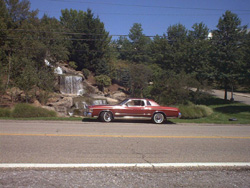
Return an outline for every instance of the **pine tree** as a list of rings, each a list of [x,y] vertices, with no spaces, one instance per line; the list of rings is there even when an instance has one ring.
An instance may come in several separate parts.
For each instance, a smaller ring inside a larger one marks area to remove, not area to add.
[[[213,33],[213,38],[212,40],[214,48],[213,51],[213,60],[215,71],[216,78],[221,86],[223,86],[225,90],[225,95],[224,99],[227,99],[227,91],[230,86],[233,87],[241,77],[243,72],[242,68],[244,63],[242,62],[243,55],[242,53],[243,39],[245,35],[245,31],[246,27],[241,25],[241,21],[239,17],[235,14],[230,11],[226,11],[219,20],[217,28]]]

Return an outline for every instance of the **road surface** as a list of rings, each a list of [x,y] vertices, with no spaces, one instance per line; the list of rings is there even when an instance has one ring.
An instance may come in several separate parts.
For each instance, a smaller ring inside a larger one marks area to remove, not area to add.
[[[156,125],[149,122],[116,122],[112,123],[86,122],[48,121],[11,121],[0,120],[0,187],[68,187],[191,187],[250,187],[250,125],[227,125],[171,124]],[[152,166],[147,168],[134,167],[130,168],[105,168],[101,167],[89,168],[3,168],[4,165],[42,165],[47,166],[54,165],[60,165],[95,164],[99,165],[118,164],[147,164]],[[156,164],[212,164],[249,164],[245,167],[212,167],[179,167],[157,168]]]
[[[0,120],[0,149],[1,153],[0,158],[0,163],[174,163],[207,162],[250,162],[250,125],[210,125],[188,124],[166,124],[158,125],[147,122],[122,122],[104,123],[94,122],[40,121],[8,121]]]

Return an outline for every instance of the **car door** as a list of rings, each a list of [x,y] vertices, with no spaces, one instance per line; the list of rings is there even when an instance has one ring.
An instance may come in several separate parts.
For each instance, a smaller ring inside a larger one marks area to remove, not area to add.
[[[131,100],[127,102],[124,110],[124,114],[126,114],[126,116],[127,116],[143,117],[144,116],[145,104],[144,100],[138,99],[131,99]]]

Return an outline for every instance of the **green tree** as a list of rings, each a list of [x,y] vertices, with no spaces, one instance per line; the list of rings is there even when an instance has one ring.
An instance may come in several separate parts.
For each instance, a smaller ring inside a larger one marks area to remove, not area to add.
[[[27,19],[32,20],[30,19],[35,19],[37,14],[37,10],[35,11],[29,11],[30,7],[30,2],[26,0],[24,1],[19,2],[19,0],[7,0],[5,1],[1,1],[1,9],[5,11],[3,12],[4,16],[5,28],[6,29],[4,37],[2,38],[3,40],[2,53],[4,53],[3,57],[4,57],[1,61],[1,62],[6,68],[7,81],[6,82],[6,88],[8,88],[11,78],[16,78],[18,77],[18,73],[20,69],[18,69],[18,65],[19,67],[23,63],[18,60],[20,56],[24,56],[24,54],[25,54],[23,50],[25,46],[26,45],[22,45],[24,40],[23,38],[23,34],[21,32],[17,32],[21,29],[22,29],[22,25],[26,22]]]
[[[212,78],[212,73],[213,71],[210,62],[211,43],[208,39],[208,28],[205,24],[201,23],[197,24],[197,23],[192,26],[193,30],[190,31],[188,36],[189,40],[189,46],[187,51],[188,53],[188,59],[187,63],[185,67],[185,72],[189,74],[191,74],[202,84],[200,85],[204,85],[207,80],[211,80]]]
[[[6,66],[7,88],[11,80],[12,86],[16,86],[25,91],[27,102],[28,100],[28,93],[33,87],[38,86],[43,87],[39,82],[43,79],[39,73],[45,68],[44,59],[47,58],[56,62],[59,58],[66,57],[63,53],[66,51],[57,52],[62,46],[62,37],[55,32],[51,32],[49,29],[54,29],[60,26],[60,23],[54,19],[50,19],[45,16],[41,21],[37,16],[38,11],[30,11],[30,2],[28,1],[9,0],[5,2],[7,14],[5,21],[6,25],[6,36],[8,40],[5,41],[1,52],[6,56],[0,62]],[[42,74],[43,77],[49,77],[49,74]]]
[[[161,68],[166,70],[170,68],[169,56],[171,47],[169,43],[166,35],[164,33],[162,37],[158,36],[155,36],[151,44],[150,45],[150,57],[151,57],[150,61],[154,63],[155,63],[161,67]]]
[[[114,48],[117,50],[118,54],[118,59],[130,61],[132,56],[132,45],[128,38],[123,36],[121,36],[115,41]]]
[[[143,63],[148,62],[149,57],[148,56],[148,48],[151,41],[150,38],[146,37],[143,33],[142,25],[138,23],[134,23],[129,33],[129,37],[131,41],[131,53],[130,60],[133,62],[139,63]]]
[[[244,43],[244,48],[243,46],[244,54],[244,66],[243,64],[244,68],[244,78],[242,82],[240,83],[242,83],[250,89],[250,54],[249,56],[250,52],[250,32],[247,32],[249,33],[245,36]]]
[[[6,73],[8,69],[7,57],[5,52],[6,48],[7,38],[7,24],[8,14],[6,6],[4,0],[0,0],[0,68],[0,75],[1,85],[0,90],[1,94],[3,94],[5,90],[5,87],[3,82],[3,78]]]
[[[221,86],[224,87],[225,95],[224,99],[227,99],[227,91],[230,86],[233,87],[239,80],[243,75],[244,62],[242,60],[243,55],[242,53],[243,39],[245,35],[245,31],[246,27],[241,25],[241,21],[239,17],[235,14],[230,11],[226,11],[219,20],[217,27],[217,30],[214,31],[212,40],[214,48],[213,51],[213,61],[215,70],[215,74],[216,78]]]
[[[131,62],[140,63],[150,62],[149,61],[149,45],[151,41],[150,37],[146,37],[143,33],[142,25],[138,23],[134,23],[130,30],[129,35],[128,34],[129,38],[123,36],[119,37],[119,39],[115,41],[116,46],[115,44],[116,49],[119,53],[118,58],[124,60]]]
[[[186,66],[188,55],[188,51],[187,53],[188,47],[187,38],[187,30],[184,25],[180,24],[178,24],[176,25],[171,26],[167,29],[167,33],[168,41],[170,45],[170,47],[168,55],[166,58],[166,65],[163,66],[165,66],[167,70],[172,70],[177,73],[180,73]]]
[[[76,62],[78,66],[78,70],[83,70],[81,69],[86,68],[97,74],[107,74],[108,69],[109,51],[109,44],[111,39],[108,32],[104,29],[104,23],[100,21],[99,17],[94,17],[94,15],[90,9],[87,10],[87,12],[72,10],[64,9],[66,10],[62,10],[62,15],[60,18],[61,23],[69,32],[74,33],[70,35],[71,39],[71,43],[68,47],[70,54],[69,59]]]
[[[135,97],[143,97],[143,91],[148,85],[152,78],[152,71],[147,65],[143,64],[131,64],[129,67],[130,83],[130,87],[131,95]]]
[[[36,29],[37,29],[38,33],[37,39],[42,43],[42,49],[38,49],[44,51],[45,55],[43,57],[50,61],[49,62],[53,64],[61,60],[68,60],[69,52],[67,48],[67,46],[69,43],[69,37],[65,34],[64,29],[64,28],[59,21],[55,18],[51,18],[46,15],[44,15],[40,21],[39,24]]]
[[[150,93],[153,98],[157,101],[162,104],[169,105],[183,104],[187,103],[190,99],[190,92],[191,94],[190,87],[196,86],[196,80],[189,74],[187,74],[183,71],[177,74],[175,72],[171,71],[167,71],[163,76],[158,82],[154,82],[153,88],[152,88]]]
[[[34,87],[37,82],[36,72],[35,71],[34,64],[32,63],[27,59],[22,59],[23,62],[25,62],[25,67],[24,67],[22,72],[21,73],[15,80],[17,86],[23,90],[25,94],[26,102],[27,104],[29,101],[29,91]]]

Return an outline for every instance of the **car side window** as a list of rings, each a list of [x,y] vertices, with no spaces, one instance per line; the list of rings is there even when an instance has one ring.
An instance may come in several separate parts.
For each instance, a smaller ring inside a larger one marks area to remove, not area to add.
[[[127,106],[145,106],[145,104],[143,100],[133,100],[129,102],[128,101]]]
[[[134,101],[129,101],[127,104],[127,106],[134,106]]]
[[[147,106],[151,106],[151,104],[148,100],[147,102]]]

